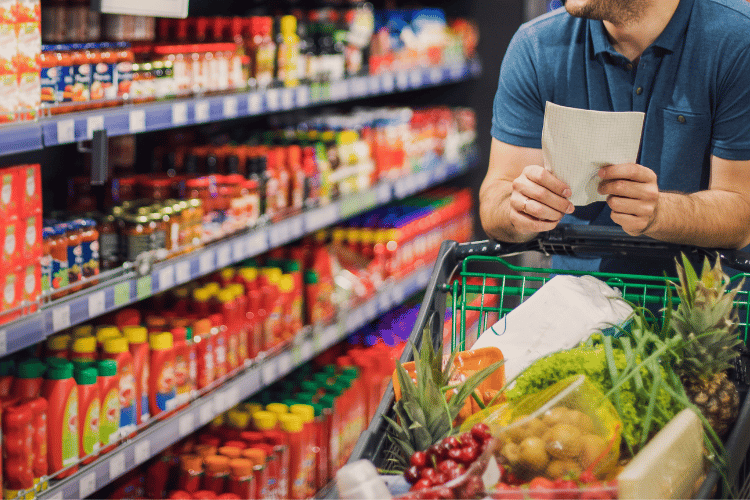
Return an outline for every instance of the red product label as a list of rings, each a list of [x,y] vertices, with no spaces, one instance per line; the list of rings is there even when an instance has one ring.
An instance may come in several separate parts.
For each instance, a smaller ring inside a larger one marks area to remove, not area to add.
[[[4,323],[12,320],[20,316],[22,310],[13,310],[20,304],[22,293],[20,280],[17,272],[11,271],[0,270],[0,300],[0,323]]]
[[[32,164],[18,167],[18,174],[22,197],[21,206],[19,210],[19,216],[24,216],[28,217],[42,213],[41,174],[39,164]]]
[[[41,294],[41,270],[39,264],[33,264],[25,266],[20,272],[19,279],[22,285],[21,288],[21,300],[28,302],[36,302],[39,298]],[[36,307],[32,307],[32,311],[36,309]]]
[[[19,224],[19,230],[23,230],[22,239],[22,250],[25,263],[34,263],[38,262],[42,254],[42,219],[41,215],[35,215],[25,219],[24,224]]]
[[[13,167],[0,170],[0,221],[8,222],[17,220],[20,212],[19,200],[21,199],[20,190],[21,192],[20,181],[20,173],[16,167]]]

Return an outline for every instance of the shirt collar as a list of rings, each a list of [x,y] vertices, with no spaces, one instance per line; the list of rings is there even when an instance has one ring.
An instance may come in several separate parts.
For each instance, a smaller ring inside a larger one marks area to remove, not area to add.
[[[682,39],[687,27],[692,9],[695,0],[680,0],[676,10],[668,24],[660,35],[652,44],[652,46],[659,47],[670,52],[674,52],[677,48]],[[594,51],[596,55],[607,52],[613,54],[617,54],[609,40],[606,30],[602,21],[589,20],[588,23],[590,32],[592,39]]]

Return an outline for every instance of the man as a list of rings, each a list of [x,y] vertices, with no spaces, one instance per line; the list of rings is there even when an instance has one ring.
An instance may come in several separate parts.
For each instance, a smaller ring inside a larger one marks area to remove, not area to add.
[[[750,4],[745,0],[568,0],[564,7],[523,25],[513,38],[503,62],[494,105],[490,165],[480,191],[480,214],[485,232],[500,241],[524,242],[562,222],[599,225],[619,225],[630,235],[644,235],[664,241],[708,247],[741,248],[750,244]],[[569,202],[570,188],[542,167],[541,139],[545,102],[549,101],[569,107],[605,111],[640,111],[646,113],[638,163],[606,166],[600,170],[599,193],[607,196],[607,201],[576,208]],[[589,271],[601,267],[598,260],[586,262],[577,259],[563,265]]]

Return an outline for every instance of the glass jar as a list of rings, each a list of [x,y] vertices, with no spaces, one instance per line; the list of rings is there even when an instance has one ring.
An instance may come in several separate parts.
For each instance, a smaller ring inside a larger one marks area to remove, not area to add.
[[[153,234],[154,228],[150,220],[148,215],[127,215],[123,217],[124,224],[125,250],[125,257],[127,261],[135,261],[139,255],[149,251],[152,246]]]
[[[119,239],[117,221],[114,214],[109,214],[101,219],[98,224],[99,240],[99,244],[100,266],[102,270],[108,270],[113,269],[119,266]]]
[[[167,230],[168,220],[161,211],[161,207],[157,206],[150,207],[149,220],[152,225],[153,229],[151,244],[151,250],[157,251],[166,250]]]
[[[172,180],[169,178],[141,178],[139,184],[139,195],[143,198],[157,202],[161,202],[169,199],[172,195]]]

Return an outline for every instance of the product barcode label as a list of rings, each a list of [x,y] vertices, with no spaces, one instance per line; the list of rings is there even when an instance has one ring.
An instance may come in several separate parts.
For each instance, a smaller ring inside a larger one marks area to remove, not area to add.
[[[188,414],[181,416],[178,421],[178,429],[180,437],[184,437],[193,432],[194,428],[194,416],[192,413],[188,413]]]
[[[146,438],[135,443],[134,448],[134,457],[135,465],[139,465],[147,460],[151,457],[150,445],[150,441]]]
[[[301,357],[300,362],[308,361],[313,355],[313,342],[307,340],[302,343],[301,348]]]
[[[120,307],[118,306],[124,305],[130,302],[131,285],[130,281],[126,282],[115,285],[114,290],[114,303],[115,307]]]
[[[117,478],[122,475],[125,471],[125,454],[121,452],[114,455],[110,458],[109,465],[109,479],[113,480]]]
[[[54,308],[52,311],[52,318],[53,328],[55,331],[59,331],[71,327],[70,318],[70,305],[65,305]]]
[[[240,401],[240,392],[239,387],[235,385],[229,388],[226,392],[227,409],[237,405]]]
[[[258,93],[252,93],[248,95],[248,109],[249,113],[253,115],[261,112],[262,108],[261,95]]]
[[[380,78],[376,77],[367,77],[368,94],[373,95],[381,93],[381,82]]]
[[[86,498],[94,492],[96,488],[96,475],[94,471],[81,477],[79,481],[79,498]]]
[[[138,279],[136,283],[136,295],[139,300],[147,297],[151,295],[152,291],[152,278],[149,274],[148,276],[144,276]]]
[[[224,244],[217,249],[217,268],[222,268],[230,265],[231,261],[231,249],[229,244]]]
[[[144,132],[146,129],[146,115],[145,110],[132,110],[129,114],[129,129],[130,133],[135,133]]]
[[[204,425],[212,420],[217,412],[214,409],[213,400],[208,400],[207,402],[201,405],[199,409],[199,413],[200,425]]]
[[[226,97],[223,101],[223,112],[224,118],[233,118],[237,117],[238,113],[238,103],[236,97]]]
[[[392,302],[390,296],[386,291],[378,293],[377,297],[378,307],[382,314],[386,312],[391,309]]]
[[[57,143],[59,144],[70,143],[75,142],[75,121],[72,119],[59,120],[56,125],[57,131]]]
[[[160,270],[158,275],[159,279],[159,290],[163,291],[168,289],[174,286],[175,282],[175,267],[170,265]]]
[[[399,89],[404,89],[408,88],[409,84],[409,73],[405,71],[399,71],[396,75],[396,84]]]
[[[286,351],[281,353],[277,356],[278,362],[278,376],[280,377],[285,375],[290,372],[292,367],[291,352]]]
[[[325,227],[334,223],[338,220],[338,206],[335,202],[326,206],[305,214],[305,227],[308,232],[312,232]]]
[[[175,103],[172,107],[172,124],[177,126],[186,124],[188,120],[188,108],[186,103]]]
[[[450,68],[450,75],[451,79],[456,80],[460,79],[463,77],[464,71],[464,67],[459,65],[455,65]]]
[[[175,268],[176,279],[178,283],[182,283],[186,282],[190,280],[190,263],[187,261],[176,263]]]
[[[91,116],[87,118],[87,138],[92,140],[94,131],[100,130],[104,130],[104,117],[101,115],[94,115],[96,116]]]
[[[214,408],[217,413],[226,411],[228,407],[227,404],[226,396],[224,391],[217,391],[213,398],[213,402]]]
[[[210,116],[210,106],[208,101],[198,101],[195,105],[195,120],[198,122],[205,122],[209,120]]]
[[[105,312],[105,295],[103,290],[101,291],[93,292],[88,298],[88,317],[89,319],[97,317]]]
[[[331,325],[333,326],[326,327],[323,332],[323,336],[321,348],[324,349],[328,347],[334,343],[338,340],[338,329],[336,325]]]
[[[200,274],[206,274],[214,270],[213,259],[213,251],[207,250],[199,256],[199,270]]]
[[[290,219],[288,223],[289,233],[293,239],[303,236],[304,232],[304,220],[303,216],[299,215]]]

